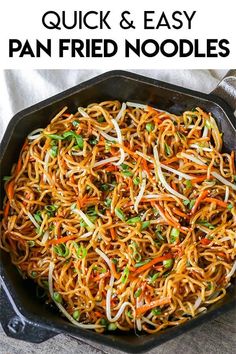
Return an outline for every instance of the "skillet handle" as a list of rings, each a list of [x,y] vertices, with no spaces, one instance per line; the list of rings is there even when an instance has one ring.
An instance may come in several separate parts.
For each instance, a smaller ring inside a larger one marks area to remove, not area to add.
[[[221,80],[217,86],[211,93],[212,94],[224,100],[235,112],[236,108],[236,69],[231,69],[226,73],[225,77]]]
[[[33,343],[40,343],[45,341],[51,338],[57,334],[55,331],[46,329],[41,327],[40,325],[34,324],[28,321],[22,316],[19,314],[17,310],[13,308],[11,300],[8,297],[3,288],[0,288],[0,323],[3,329],[7,336],[13,338],[22,340]]]

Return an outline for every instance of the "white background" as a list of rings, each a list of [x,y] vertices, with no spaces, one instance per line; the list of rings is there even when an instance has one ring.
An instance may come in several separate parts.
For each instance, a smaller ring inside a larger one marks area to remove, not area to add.
[[[155,0],[142,1],[124,0],[113,1],[109,0],[88,0],[84,1],[72,0],[63,1],[57,0],[42,0],[38,1],[28,0],[8,0],[1,4],[0,19],[0,34],[1,56],[0,64],[2,69],[54,69],[58,68],[85,69],[147,69],[184,69],[203,68],[220,69],[234,67],[236,62],[235,15],[235,0],[217,1],[200,0],[196,1],[184,0],[166,0],[162,2]],[[190,39],[199,38],[201,45],[201,50],[205,51],[206,38],[214,38],[218,39],[225,38],[230,41],[231,55],[225,58],[196,58],[192,57],[186,58],[180,58],[176,56],[172,58],[166,58],[160,55],[153,58],[138,57],[134,55],[130,58],[124,58],[124,41],[126,37],[130,42],[136,38],[147,39],[151,38],[160,42],[168,38],[176,39],[185,38]],[[47,11],[55,11],[60,12],[66,10],[68,21],[72,18],[73,11],[104,10],[110,10],[109,24],[112,26],[112,30],[90,30],[86,29],[80,30],[76,28],[72,30],[48,30],[42,24],[42,16]],[[58,49],[57,44],[59,38],[72,38],[76,39],[95,38],[111,38],[117,41],[119,45],[119,50],[115,57],[109,58],[70,58],[69,54],[62,58],[58,58]],[[192,22],[193,26],[191,30],[186,29],[186,21],[183,29],[179,30],[162,28],[158,30],[143,30],[143,14],[144,10],[153,10],[157,14],[153,16],[155,25],[163,11],[168,15],[177,10],[190,12],[198,10]],[[16,38],[24,41],[28,38],[34,50],[35,39],[39,39],[43,44],[47,38],[52,38],[53,50],[52,59],[45,54],[40,58],[19,57],[9,58],[8,53],[9,38]],[[122,30],[119,25],[121,12],[126,10],[132,13],[130,17],[134,22],[136,29]]]

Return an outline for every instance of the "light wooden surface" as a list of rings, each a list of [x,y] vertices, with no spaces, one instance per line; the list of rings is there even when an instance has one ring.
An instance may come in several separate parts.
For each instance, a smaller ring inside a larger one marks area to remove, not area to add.
[[[236,353],[236,310],[234,309],[207,323],[157,347],[149,352],[147,354],[222,354],[231,354]],[[59,335],[41,344],[33,344],[20,341],[6,337],[0,326],[0,354],[84,354],[101,354],[105,353],[114,354],[121,354],[121,352],[110,348],[81,342],[64,335]]]

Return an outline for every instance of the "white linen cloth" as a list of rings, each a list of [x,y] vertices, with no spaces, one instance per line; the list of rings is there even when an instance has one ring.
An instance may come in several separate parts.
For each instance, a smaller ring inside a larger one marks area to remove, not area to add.
[[[0,141],[9,122],[13,115],[23,109],[28,107],[62,91],[78,84],[88,79],[105,72],[101,70],[5,70],[0,72]],[[210,93],[228,70],[139,70],[130,70],[139,74],[157,79],[206,93]]]

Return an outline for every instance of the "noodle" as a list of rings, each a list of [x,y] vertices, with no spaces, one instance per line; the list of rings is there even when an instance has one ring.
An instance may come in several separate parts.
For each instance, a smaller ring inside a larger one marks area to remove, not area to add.
[[[224,296],[236,269],[236,193],[234,155],[221,152],[222,139],[214,118],[199,108],[188,111],[179,116],[144,105],[131,102],[106,101],[79,108],[75,114],[66,113],[67,107],[63,108],[51,121],[48,127],[36,129],[28,135],[17,163],[13,168],[11,176],[5,185],[6,195],[2,214],[0,247],[11,254],[11,259],[23,276],[34,280],[40,287],[44,287],[50,300],[54,302],[65,317],[76,326],[101,332],[118,329],[125,331],[133,329],[153,333],[170,326],[178,325],[206,310],[207,306],[219,300]]]

